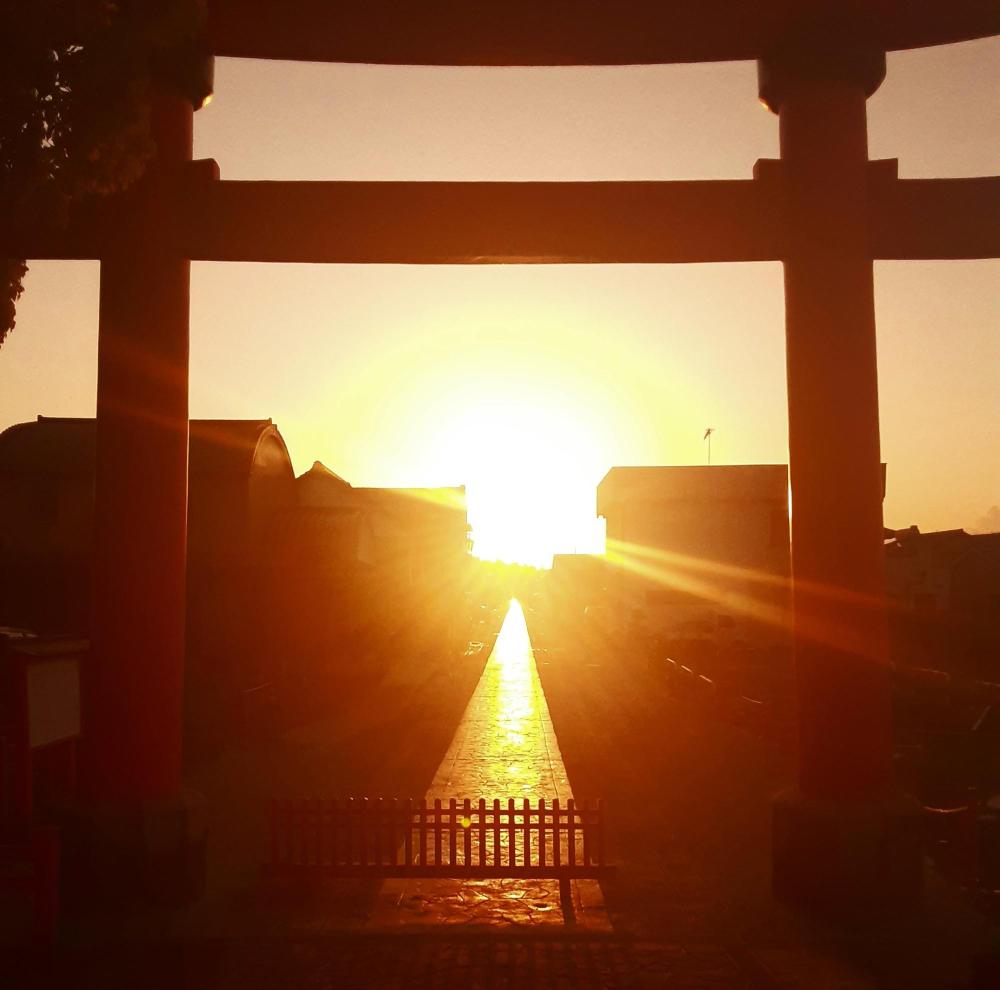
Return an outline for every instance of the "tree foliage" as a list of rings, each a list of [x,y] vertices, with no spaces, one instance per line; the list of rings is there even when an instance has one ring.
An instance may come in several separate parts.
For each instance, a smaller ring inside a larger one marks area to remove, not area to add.
[[[87,197],[111,194],[125,188],[141,175],[154,150],[150,135],[148,93],[153,76],[172,56],[197,40],[203,28],[204,0],[0,0],[0,222],[64,224],[73,205]],[[16,303],[22,292],[26,263],[12,258],[0,264],[0,346],[14,325]]]

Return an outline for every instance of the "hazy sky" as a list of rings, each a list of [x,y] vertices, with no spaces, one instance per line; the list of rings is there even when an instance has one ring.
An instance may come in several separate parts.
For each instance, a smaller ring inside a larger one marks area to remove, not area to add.
[[[469,484],[472,523],[479,523],[480,549],[531,557],[550,535],[550,550],[592,549],[594,486],[611,465],[705,463],[704,427],[713,426],[713,463],[783,462],[787,457],[781,271],[777,265],[477,267],[194,265],[193,275],[191,411],[193,417],[272,417],[283,432],[298,474],[319,459],[357,485]],[[219,60],[215,101],[196,117],[196,156],[217,158],[225,179],[659,179],[749,177],[756,158],[777,156],[777,121],[757,104],[754,64],[605,68],[497,69],[340,66]],[[888,462],[887,525],[973,528],[1000,499],[1000,262],[878,263],[876,273],[883,458]],[[1000,164],[1000,40],[990,40],[889,56],[887,80],[869,103],[871,157],[899,157],[902,177],[994,175]],[[14,332],[0,353],[0,427],[44,414],[93,416],[96,373],[97,266],[90,262],[34,264]]]

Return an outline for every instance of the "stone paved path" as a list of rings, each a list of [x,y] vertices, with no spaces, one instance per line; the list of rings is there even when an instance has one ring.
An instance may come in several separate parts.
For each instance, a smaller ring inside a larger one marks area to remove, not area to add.
[[[493,650],[448,751],[427,793],[427,799],[480,798],[555,799],[565,801],[573,797],[537,671],[522,608],[516,600],[512,602]],[[376,928],[439,924],[540,926],[564,924],[556,881],[497,880],[465,881],[387,881],[371,924]],[[594,881],[575,881],[572,885],[577,927],[606,931],[610,927],[598,884]]]

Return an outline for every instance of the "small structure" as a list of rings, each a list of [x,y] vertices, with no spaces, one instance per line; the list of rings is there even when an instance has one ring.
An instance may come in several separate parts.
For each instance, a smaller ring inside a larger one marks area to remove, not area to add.
[[[52,813],[69,805],[76,795],[76,746],[81,730],[80,703],[80,664],[88,646],[84,641],[31,635],[22,631],[0,628],[0,906],[0,930],[32,933],[35,938],[47,941],[54,935],[58,906],[59,840]]]

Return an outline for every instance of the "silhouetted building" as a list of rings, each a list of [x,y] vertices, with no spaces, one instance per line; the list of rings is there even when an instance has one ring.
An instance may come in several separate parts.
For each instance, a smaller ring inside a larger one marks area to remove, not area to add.
[[[468,530],[464,488],[416,489],[356,488],[318,462],[297,480],[280,432],[270,420],[194,420],[190,423],[186,680],[189,727],[198,737],[217,736],[230,726],[264,718],[260,710],[322,694],[347,677],[375,677],[385,661],[415,635],[424,649],[448,643],[454,618],[460,615],[468,558]],[[96,430],[94,420],[41,418],[0,433],[0,624],[49,632],[88,633]]]
[[[457,649],[469,566],[469,531],[464,487],[435,488],[355,488],[365,522],[360,543],[370,567],[370,584],[374,592],[370,597],[369,621],[392,637],[395,647],[416,654]]]
[[[38,418],[37,422],[18,424],[0,434],[0,625],[15,625],[45,632],[86,632],[89,621],[90,552],[93,525],[95,421],[91,420]]]
[[[1000,682],[1000,661],[996,660],[1000,649],[1000,533],[973,535],[961,529],[922,533],[915,526],[905,530],[887,531],[886,556],[887,591],[894,608],[890,611],[895,662],[905,666],[929,667]]]
[[[284,620],[281,649],[285,660],[286,699],[296,708],[322,706],[346,679],[369,677],[373,672],[373,650],[365,635],[365,606],[370,594],[362,536],[366,523],[350,484],[317,461],[310,469],[294,481],[295,501],[276,521],[272,551],[277,573],[272,589],[272,602]]]
[[[334,686],[348,680],[379,676],[394,658],[406,652],[451,648],[462,612],[462,596],[466,583],[468,526],[463,488],[419,489],[357,488],[319,462],[296,480],[297,508],[284,522],[282,546],[285,578],[277,591],[291,620],[292,654],[302,657],[306,674],[314,668],[322,670],[327,683]]]
[[[424,488],[389,488],[355,487],[318,461],[296,480],[297,512],[301,525],[310,530],[312,543],[324,545],[324,555],[342,560],[352,560],[393,575],[390,584],[399,586],[396,590],[422,590],[445,574],[451,574],[465,567],[469,546],[469,530],[464,487]]]
[[[887,592],[897,603],[910,610],[923,613],[944,612],[960,613],[973,620],[1000,619],[1000,533],[970,534],[961,529],[923,533],[916,527],[894,532],[886,547]]]
[[[213,721],[222,726],[241,716],[244,694],[276,679],[280,618],[271,606],[274,523],[295,505],[294,473],[283,439],[271,420],[192,420],[190,426],[187,582],[187,698],[195,722]],[[39,417],[37,421],[15,425],[0,434],[0,623],[54,633],[89,633],[90,567],[94,504],[95,420]]]
[[[639,621],[651,636],[711,634],[720,627],[737,629],[744,635],[777,636],[785,610],[790,566],[787,468],[783,465],[736,465],[703,467],[613,467],[597,487],[597,513],[606,519],[610,603],[621,625]]]
[[[187,692],[192,723],[213,735],[233,724],[245,730],[261,720],[261,706],[274,707],[287,662],[283,647],[287,620],[273,594],[279,580],[275,557],[278,520],[295,507],[294,472],[287,448],[276,426],[269,420],[192,420],[190,427],[188,540]]]
[[[86,632],[88,623],[89,559],[92,538],[95,447],[95,420],[39,417],[37,421],[14,426],[0,434],[0,558],[4,563],[0,602],[0,622],[54,632]],[[191,422],[188,527],[188,564],[191,575],[243,570],[267,540],[269,524],[278,510],[294,503],[293,473],[287,451],[276,427],[269,421],[196,420]],[[197,625],[197,594],[189,596],[189,624]],[[213,623],[218,625],[221,618],[213,604]]]
[[[455,575],[466,563],[469,547],[469,529],[464,486],[437,488],[359,488],[354,490],[369,525],[363,533],[363,547],[373,566],[393,575],[392,582],[401,594],[423,594],[426,588]]]
[[[325,556],[343,560],[368,561],[371,529],[364,520],[364,514],[357,497],[357,491],[352,485],[317,460],[308,471],[298,477],[295,482],[296,492],[297,515],[302,525],[308,529],[312,543],[322,546],[322,552]]]
[[[278,704],[293,712],[307,698],[321,699],[346,678],[377,676],[386,661],[415,636],[422,649],[450,645],[450,630],[461,612],[468,557],[468,527],[463,488],[419,489],[356,488],[318,462],[297,480],[280,431],[270,420],[194,420],[190,423],[186,688],[189,743],[211,745],[232,728],[267,719]],[[0,433],[0,624],[56,633],[88,633],[96,430],[94,420],[41,418]]]

